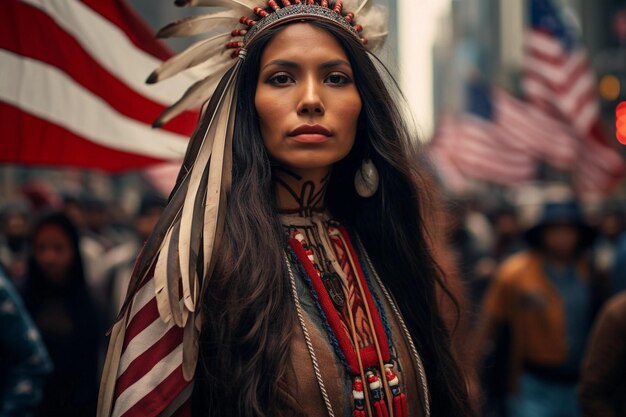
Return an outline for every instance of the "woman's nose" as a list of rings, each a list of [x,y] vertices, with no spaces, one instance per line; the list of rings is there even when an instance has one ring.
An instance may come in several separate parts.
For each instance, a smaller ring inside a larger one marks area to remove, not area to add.
[[[318,82],[311,77],[302,83],[301,92],[301,96],[297,111],[299,115],[323,115],[325,111],[320,89],[321,87]]]

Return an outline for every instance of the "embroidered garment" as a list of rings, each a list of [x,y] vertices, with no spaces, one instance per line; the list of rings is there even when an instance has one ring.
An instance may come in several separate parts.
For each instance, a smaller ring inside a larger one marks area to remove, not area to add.
[[[282,222],[290,241],[291,263],[296,276],[297,293],[304,312],[304,320],[319,366],[320,374],[336,416],[419,416],[423,415],[423,390],[417,365],[412,357],[408,342],[395,313],[378,284],[371,278],[372,273],[352,243],[348,231],[326,214],[314,214],[309,217],[282,215]],[[320,391],[303,331],[300,327],[295,333],[291,359],[295,372],[290,385],[295,388],[289,397],[303,408],[304,413],[311,416],[324,416],[328,413],[321,395],[309,395]],[[372,414],[365,414],[368,407]]]

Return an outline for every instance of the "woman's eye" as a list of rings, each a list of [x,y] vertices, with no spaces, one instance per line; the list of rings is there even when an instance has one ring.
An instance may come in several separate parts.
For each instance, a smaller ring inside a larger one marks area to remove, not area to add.
[[[351,83],[352,81],[349,77],[341,73],[332,73],[326,78],[326,82],[329,84],[334,85],[342,85]]]
[[[290,83],[294,82],[293,78],[287,74],[283,73],[278,73],[269,78],[267,82],[270,84],[279,86],[282,85],[290,84]]]

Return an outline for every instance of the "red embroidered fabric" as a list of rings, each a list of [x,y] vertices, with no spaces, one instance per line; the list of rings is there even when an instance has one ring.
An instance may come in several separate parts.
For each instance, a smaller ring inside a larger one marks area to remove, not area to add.
[[[373,340],[374,331],[381,347],[382,361],[387,363],[390,359],[387,337],[375,303],[362,271],[355,251],[350,241],[347,231],[342,226],[328,226],[327,231],[332,246],[333,254],[344,276],[348,295],[343,311],[338,310],[333,303],[320,277],[320,272],[313,262],[325,255],[315,253],[313,261],[307,252],[324,250],[321,244],[300,239],[296,238],[297,233],[301,233],[298,229],[294,229],[291,234],[290,244],[311,280],[321,306],[325,314],[353,375],[360,375],[358,361],[354,345],[351,338],[350,323],[346,309],[351,308],[354,316],[357,341],[362,362],[364,368],[374,368],[379,366],[380,362]],[[373,330],[366,316],[365,302],[368,306],[372,317]],[[357,278],[361,284],[366,300],[362,299],[358,286]],[[349,257],[353,258],[351,263]]]

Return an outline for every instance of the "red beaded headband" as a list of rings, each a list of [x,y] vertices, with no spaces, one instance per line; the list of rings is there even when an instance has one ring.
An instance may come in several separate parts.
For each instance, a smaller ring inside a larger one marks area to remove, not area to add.
[[[282,0],[282,7],[274,0],[267,0],[268,8],[263,9],[257,5],[253,10],[255,14],[260,19],[256,20],[244,16],[240,17],[240,23],[248,28],[232,31],[233,36],[245,36],[243,41],[228,42],[227,48],[235,49],[231,55],[234,58],[238,56],[239,49],[245,45],[249,45],[256,35],[265,29],[294,20],[313,19],[326,20],[349,32],[366,45],[369,40],[359,35],[363,30],[362,25],[354,23],[354,12],[343,12],[343,0],[336,0],[331,6],[327,0],[320,1],[319,5],[312,0],[306,0],[306,5],[299,0],[294,0],[293,4],[288,0]]]

